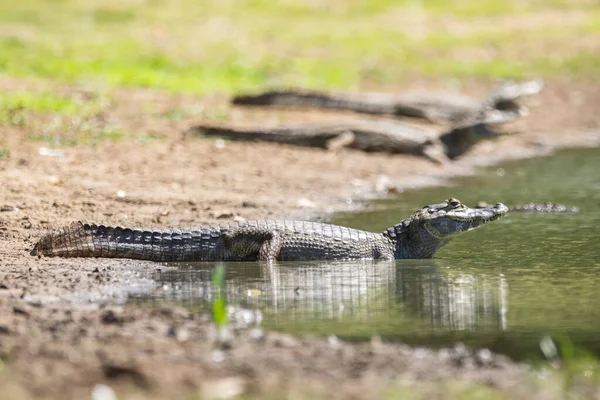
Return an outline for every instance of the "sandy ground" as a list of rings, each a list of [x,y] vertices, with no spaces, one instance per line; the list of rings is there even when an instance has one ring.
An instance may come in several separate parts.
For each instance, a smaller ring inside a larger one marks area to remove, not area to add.
[[[236,339],[223,348],[214,343],[215,332],[207,317],[176,308],[149,309],[121,304],[127,290],[145,290],[153,285],[138,276],[159,267],[154,263],[90,259],[39,259],[29,256],[29,250],[44,231],[77,220],[123,225],[169,227],[193,226],[236,218],[320,218],[332,211],[356,207],[366,198],[438,182],[453,175],[474,173],[474,167],[508,158],[526,157],[546,153],[557,147],[598,145],[600,141],[600,118],[596,112],[600,91],[598,83],[559,81],[547,82],[542,94],[530,100],[531,116],[505,128],[518,133],[480,144],[451,165],[441,166],[413,155],[366,154],[351,150],[329,151],[269,144],[220,142],[195,138],[184,133],[202,118],[185,118],[176,122],[157,117],[159,111],[145,115],[135,104],[152,101],[158,111],[194,103],[218,109],[228,108],[225,98],[214,96],[200,99],[145,91],[122,91],[108,115],[134,130],[158,138],[145,143],[129,140],[86,146],[61,148],[61,156],[40,155],[40,143],[26,140],[27,129],[0,127],[0,137],[11,153],[0,162],[0,226],[0,371],[0,379],[8,397],[87,398],[96,383],[106,383],[135,396],[181,398],[193,392],[210,398],[223,392],[259,394],[267,391],[315,393],[342,398],[376,398],[390,381],[411,385],[448,379],[475,383],[505,391],[512,398],[545,398],[547,394],[527,384],[521,367],[500,356],[460,348],[437,352],[384,343],[348,344],[322,339],[297,338],[250,329],[236,330]],[[353,114],[241,109],[226,110],[232,122],[241,123],[357,118]],[[485,93],[484,87],[471,82],[464,91],[475,95]],[[441,398],[452,396],[442,389]],[[411,89],[403,86],[386,91]]]

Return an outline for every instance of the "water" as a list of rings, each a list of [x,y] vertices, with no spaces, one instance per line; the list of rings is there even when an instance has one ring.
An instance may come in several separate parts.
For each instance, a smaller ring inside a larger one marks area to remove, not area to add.
[[[253,263],[227,263],[227,295],[230,303],[261,310],[265,316],[264,327],[300,334],[336,335],[349,340],[367,340],[376,334],[384,339],[424,345],[447,345],[460,340],[470,345],[489,348],[521,360],[539,357],[539,339],[545,335],[568,338],[577,346],[600,355],[600,149],[563,151],[551,157],[520,161],[483,171],[480,176],[453,181],[452,187],[436,187],[403,193],[395,199],[377,202],[371,210],[355,214],[340,214],[334,223],[380,232],[426,204],[437,203],[449,197],[456,197],[470,206],[481,200],[511,204],[551,201],[580,207],[584,212],[576,214],[541,214],[511,213],[505,218],[458,237],[436,254],[434,260],[403,260],[395,262],[314,262],[284,263],[269,267]],[[154,276],[164,287],[139,301],[175,301],[195,309],[207,309],[214,294],[210,282],[211,264],[198,263],[165,269]]]

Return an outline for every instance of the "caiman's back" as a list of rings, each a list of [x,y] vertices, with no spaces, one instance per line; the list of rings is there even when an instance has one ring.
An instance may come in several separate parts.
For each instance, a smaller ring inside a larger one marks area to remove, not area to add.
[[[306,260],[364,258],[379,258],[384,251],[387,255],[394,246],[384,235],[334,225],[303,221],[277,220],[262,220],[257,221],[236,222],[204,227],[177,229],[141,229],[103,226],[78,222],[42,238],[32,251],[33,255],[73,257],[92,257],[129,258],[160,261],[246,261],[259,259],[261,251],[269,251],[269,244],[278,249],[277,260]]]
[[[377,259],[381,257],[383,252],[388,253],[389,249],[393,249],[393,244],[381,234],[364,231],[335,225],[304,221],[278,220],[269,220],[265,221],[250,221],[239,224],[241,232],[247,229],[254,229],[279,232],[281,239],[281,246],[278,260],[312,260],[335,259]]]

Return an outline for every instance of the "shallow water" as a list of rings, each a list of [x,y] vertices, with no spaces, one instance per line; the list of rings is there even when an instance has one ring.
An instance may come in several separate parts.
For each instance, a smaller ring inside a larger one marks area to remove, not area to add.
[[[252,263],[227,263],[227,295],[230,303],[261,310],[265,317],[262,326],[300,334],[336,335],[351,340],[366,340],[377,334],[384,339],[427,345],[443,345],[459,341],[508,354],[517,359],[539,357],[539,339],[545,335],[568,338],[576,345],[600,355],[600,149],[565,150],[551,157],[512,162],[484,171],[479,176],[452,181],[454,186],[429,188],[403,193],[392,200],[376,202],[370,211],[335,216],[334,223],[380,232],[426,204],[437,203],[454,196],[471,206],[480,200],[510,205],[549,201],[580,207],[584,211],[574,214],[532,214],[512,212],[504,218],[456,238],[431,260],[410,260],[394,262],[322,262],[288,263],[267,267]],[[199,263],[164,269],[153,276],[164,285],[152,294],[139,297],[138,301],[175,301],[192,308],[207,309],[214,294],[210,281],[210,271],[214,264]]]

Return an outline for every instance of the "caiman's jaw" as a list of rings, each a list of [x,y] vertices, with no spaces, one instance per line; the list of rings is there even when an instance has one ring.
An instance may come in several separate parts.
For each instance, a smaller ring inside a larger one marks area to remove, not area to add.
[[[500,218],[508,212],[508,207],[501,203],[486,208],[472,209],[466,206],[456,199],[452,198],[440,204],[426,206],[421,210],[413,215],[411,222],[413,229],[418,225],[422,226],[430,235],[438,239],[447,240],[458,234],[474,229],[486,223]]]

